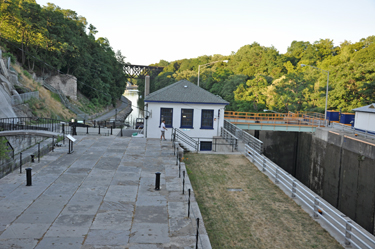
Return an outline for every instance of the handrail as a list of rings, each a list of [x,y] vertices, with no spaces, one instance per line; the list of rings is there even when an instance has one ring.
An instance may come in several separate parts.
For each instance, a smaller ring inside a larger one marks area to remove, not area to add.
[[[331,123],[331,125],[333,128],[340,129],[344,131],[349,132],[353,134],[356,134],[360,136],[365,136],[363,137],[368,138],[375,139],[375,134],[371,134],[370,132],[366,131],[365,132],[357,129],[351,126],[349,126],[339,123]]]
[[[172,139],[174,143],[176,140],[180,140],[186,144],[191,147],[197,152],[198,152],[199,145],[197,141],[196,141],[192,138],[188,136],[188,135],[184,133],[180,130],[176,128],[174,128],[172,132]]]
[[[228,139],[231,147],[232,145],[232,152],[234,148],[234,150],[238,150],[238,138],[235,136],[230,132],[226,129],[222,127],[221,128],[221,137],[223,137],[228,143]]]
[[[63,123],[65,123],[65,121],[61,120],[46,118],[21,117],[14,117],[12,118],[4,118],[0,119],[0,127],[3,131],[22,130],[41,130],[55,132],[59,133],[70,134],[70,133]]]
[[[241,139],[242,139],[243,143],[249,145],[259,153],[263,153],[263,142],[260,140],[251,135],[245,131],[239,128],[230,122],[226,120],[224,120],[224,128],[226,129],[237,136]]]
[[[320,218],[323,220],[340,234],[341,234],[346,245],[353,245],[358,248],[375,248],[375,237],[369,233],[363,231],[364,229],[352,220],[346,217],[344,218],[341,213],[331,205],[318,196],[311,190],[269,159],[249,146],[245,144],[245,155],[250,158],[252,162],[264,172],[269,174],[274,180],[275,184],[281,183],[291,195],[292,198],[297,198],[304,203],[311,211],[314,218]]]

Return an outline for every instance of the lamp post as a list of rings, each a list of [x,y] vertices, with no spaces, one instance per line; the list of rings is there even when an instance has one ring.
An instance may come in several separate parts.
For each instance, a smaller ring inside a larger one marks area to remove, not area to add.
[[[317,67],[309,65],[301,64],[301,67],[309,66],[310,67],[317,69],[326,73],[327,73],[327,77],[326,92],[325,110],[325,114],[324,118],[326,121],[327,117],[327,110],[328,96],[328,92],[329,76],[329,71],[321,69]]]
[[[204,66],[212,64],[219,62],[223,62],[227,63],[229,61],[227,60],[218,60],[220,61],[216,61],[208,63],[201,65],[198,66],[198,77],[197,86],[199,86],[199,82],[201,81],[199,81],[200,77],[200,67],[203,66]]]

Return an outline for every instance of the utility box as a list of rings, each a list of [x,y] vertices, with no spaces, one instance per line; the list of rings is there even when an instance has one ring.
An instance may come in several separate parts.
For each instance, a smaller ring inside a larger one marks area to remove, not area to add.
[[[327,113],[327,119],[330,121],[339,121],[339,111],[328,110]]]
[[[345,124],[350,124],[354,125],[355,114],[353,113],[342,113],[340,119],[340,123]]]

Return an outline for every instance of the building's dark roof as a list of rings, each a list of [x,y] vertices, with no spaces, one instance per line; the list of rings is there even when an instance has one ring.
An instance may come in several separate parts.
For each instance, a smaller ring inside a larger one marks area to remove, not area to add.
[[[213,104],[222,104],[226,105],[230,103],[220,97],[213,94],[209,92],[186,80],[180,80],[180,81],[151,93],[145,97],[145,102],[161,102],[184,103],[190,103]]]
[[[364,112],[366,112],[375,113],[375,103],[372,103],[372,104],[365,106],[353,109],[353,111]]]

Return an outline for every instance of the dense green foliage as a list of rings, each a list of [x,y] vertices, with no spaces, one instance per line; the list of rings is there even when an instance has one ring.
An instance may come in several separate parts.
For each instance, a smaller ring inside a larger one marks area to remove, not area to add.
[[[196,84],[198,75],[198,66],[215,61],[229,60],[229,63],[219,62],[201,67],[200,74],[200,86],[214,94],[218,95],[231,103],[226,110],[259,112],[268,109],[281,112],[296,111],[311,111],[324,112],[327,77],[327,73],[311,67],[301,67],[301,64],[311,65],[329,72],[329,93],[328,108],[337,110],[350,111],[354,108],[375,102],[375,35],[354,43],[346,41],[339,46],[335,47],[332,40],[327,39],[318,41],[312,44],[308,42],[298,41],[293,41],[285,54],[281,54],[273,47],[264,47],[257,43],[243,46],[236,52],[229,56],[216,55],[212,56],[204,56],[192,59],[185,59],[172,62],[161,61],[153,66],[165,66],[164,71],[158,75],[152,75],[151,87],[152,92],[184,78]],[[143,92],[143,81],[138,82],[140,91]]]
[[[50,3],[43,8],[33,0],[9,0],[0,2],[0,38],[0,45],[6,48],[8,52],[14,54],[21,63],[23,67],[40,75],[47,73],[55,75],[59,71],[77,77],[79,90],[97,105],[104,105],[115,102],[121,95],[125,88],[126,76],[122,69],[125,63],[120,51],[114,52],[106,38],[94,38],[97,31],[93,25],[88,25],[86,19],[71,10],[64,10]]]

